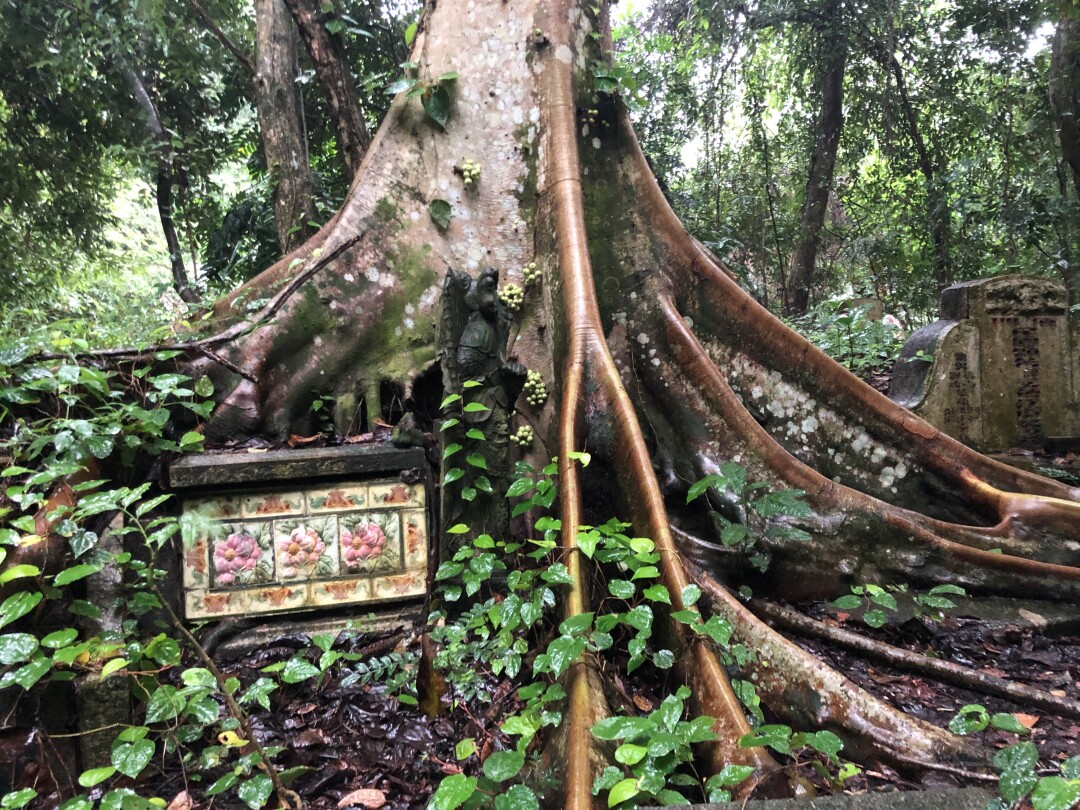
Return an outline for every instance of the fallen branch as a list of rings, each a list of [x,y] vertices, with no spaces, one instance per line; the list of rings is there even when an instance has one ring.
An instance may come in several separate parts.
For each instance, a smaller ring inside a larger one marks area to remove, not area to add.
[[[759,599],[750,602],[751,610],[770,624],[826,640],[908,671],[926,675],[983,694],[1006,698],[1024,706],[1033,706],[1066,717],[1080,719],[1080,702],[1056,696],[1044,690],[1011,681],[970,668],[890,645],[845,629],[830,626],[786,607]]]

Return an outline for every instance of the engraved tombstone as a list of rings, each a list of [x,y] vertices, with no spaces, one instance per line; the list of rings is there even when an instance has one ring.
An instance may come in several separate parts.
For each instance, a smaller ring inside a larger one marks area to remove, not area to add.
[[[941,320],[915,332],[904,345],[892,382],[889,397],[912,410],[948,434],[982,451],[1003,451],[1015,447],[1039,447],[1050,437],[1075,436],[1080,430],[1077,395],[1080,370],[1080,332],[1068,316],[1068,295],[1064,285],[1049,279],[1014,276],[1003,276],[953,285],[941,293]],[[919,353],[932,359],[919,359]]]

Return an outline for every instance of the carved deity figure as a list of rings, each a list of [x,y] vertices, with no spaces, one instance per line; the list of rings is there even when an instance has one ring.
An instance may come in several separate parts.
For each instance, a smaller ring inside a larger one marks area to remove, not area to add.
[[[506,359],[512,314],[498,296],[499,270],[487,267],[474,279],[464,272],[449,269],[444,281],[439,339],[445,394],[462,394],[463,400],[448,406],[446,415],[457,415],[469,427],[481,429],[485,437],[483,443],[464,437],[464,430],[441,432],[443,443],[460,443],[469,452],[479,453],[485,460],[487,469],[470,466],[453,494],[444,487],[443,522],[465,522],[476,530],[499,536],[507,527],[508,518],[502,498],[475,497],[471,502],[460,496],[467,489],[485,490],[473,486],[480,477],[486,478],[495,493],[503,492],[509,482],[509,418],[512,407],[523,386],[527,372],[523,365]],[[465,469],[465,463],[452,456],[447,464]],[[462,406],[479,402],[485,408],[468,410]],[[478,386],[464,387],[468,381],[479,382]]]

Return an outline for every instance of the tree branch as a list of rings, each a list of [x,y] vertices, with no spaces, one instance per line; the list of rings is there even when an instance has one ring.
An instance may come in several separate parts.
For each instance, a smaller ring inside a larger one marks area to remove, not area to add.
[[[247,71],[250,77],[254,79],[256,72],[255,66],[250,57],[239,48],[216,24],[198,0],[188,0],[189,4],[200,18],[207,29],[228,49]]]

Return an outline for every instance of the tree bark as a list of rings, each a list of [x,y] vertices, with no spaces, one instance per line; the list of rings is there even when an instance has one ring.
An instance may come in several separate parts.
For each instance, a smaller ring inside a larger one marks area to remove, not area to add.
[[[322,13],[319,0],[285,0],[307,49],[319,83],[324,91],[340,154],[351,182],[370,143],[370,137],[363,116],[341,38],[329,31],[326,25],[330,15]]]
[[[255,96],[263,149],[272,188],[276,227],[281,248],[286,253],[304,242],[316,230],[309,224],[317,217],[314,204],[315,182],[309,163],[303,108],[297,85],[297,40],[293,22],[282,0],[255,0],[256,29]]]
[[[694,568],[714,610],[759,657],[743,671],[773,710],[808,729],[826,726],[844,738],[852,757],[892,759],[912,768],[970,769],[983,766],[969,743],[879,702],[760,622],[729,591],[741,583],[795,597],[836,595],[853,582],[958,582],[972,590],[1080,598],[1080,491],[985,459],[875,392],[768,313],[732,280],[731,274],[682,228],[659,189],[618,99],[596,94],[587,69],[609,44],[604,10],[576,0],[478,0],[467,9],[443,2],[430,7],[412,51],[421,83],[460,68],[445,129],[430,122],[418,98],[397,97],[367,152],[343,207],[312,239],[216,306],[218,336],[191,345],[188,373],[210,375],[221,398],[206,431],[211,435],[307,433],[312,400],[332,398],[349,418],[362,402],[379,418],[379,392],[388,382],[401,386],[418,419],[442,397],[414,382],[435,365],[440,288],[449,267],[476,273],[488,265],[527,290],[509,356],[543,377],[551,394],[543,405],[518,401],[514,424],[531,424],[537,439],[520,456],[538,468],[557,454],[562,555],[573,583],[563,593],[563,615],[587,614],[600,602],[589,593],[590,563],[577,547],[577,526],[605,521],[613,503],[638,535],[652,538],[673,611],[683,610]],[[709,525],[710,510],[731,508],[721,499],[685,503],[686,486],[728,461],[744,466],[749,480],[804,490],[812,515],[796,522],[813,536],[807,542],[760,540],[773,562],[766,577],[749,577],[679,527]],[[692,686],[697,712],[713,717],[719,738],[701,753],[713,771],[728,763],[749,763],[761,778],[774,767],[766,751],[737,745],[749,726],[716,651],[681,624],[658,616],[658,635],[676,655],[675,678]],[[607,710],[597,656],[584,656],[567,672],[563,727],[553,748],[566,776],[557,806],[590,808],[592,779],[608,760],[588,730]],[[459,167],[464,160],[483,161],[480,178],[466,187]],[[451,206],[449,222],[435,222],[429,206],[438,199]],[[527,286],[523,270],[534,261],[542,279]],[[587,470],[573,460],[586,447],[594,460]],[[251,317],[251,301],[271,301]]]
[[[847,41],[840,29],[842,4],[833,6],[828,19],[828,31],[833,42],[834,51],[824,68],[821,83],[821,102],[815,145],[811,157],[801,217],[798,241],[793,254],[786,286],[787,297],[786,306],[789,315],[800,315],[806,312],[815,276],[815,265],[834,175],[835,162],[843,126],[843,86],[847,54]]]
[[[175,174],[175,159],[170,138],[161,120],[158,110],[143,81],[134,68],[125,65],[135,100],[144,113],[146,126],[155,145],[156,159],[155,195],[159,218],[169,254],[173,285],[182,300],[190,303],[198,299],[198,294],[192,287],[184,262],[182,248],[176,231],[173,213],[173,189]]]

